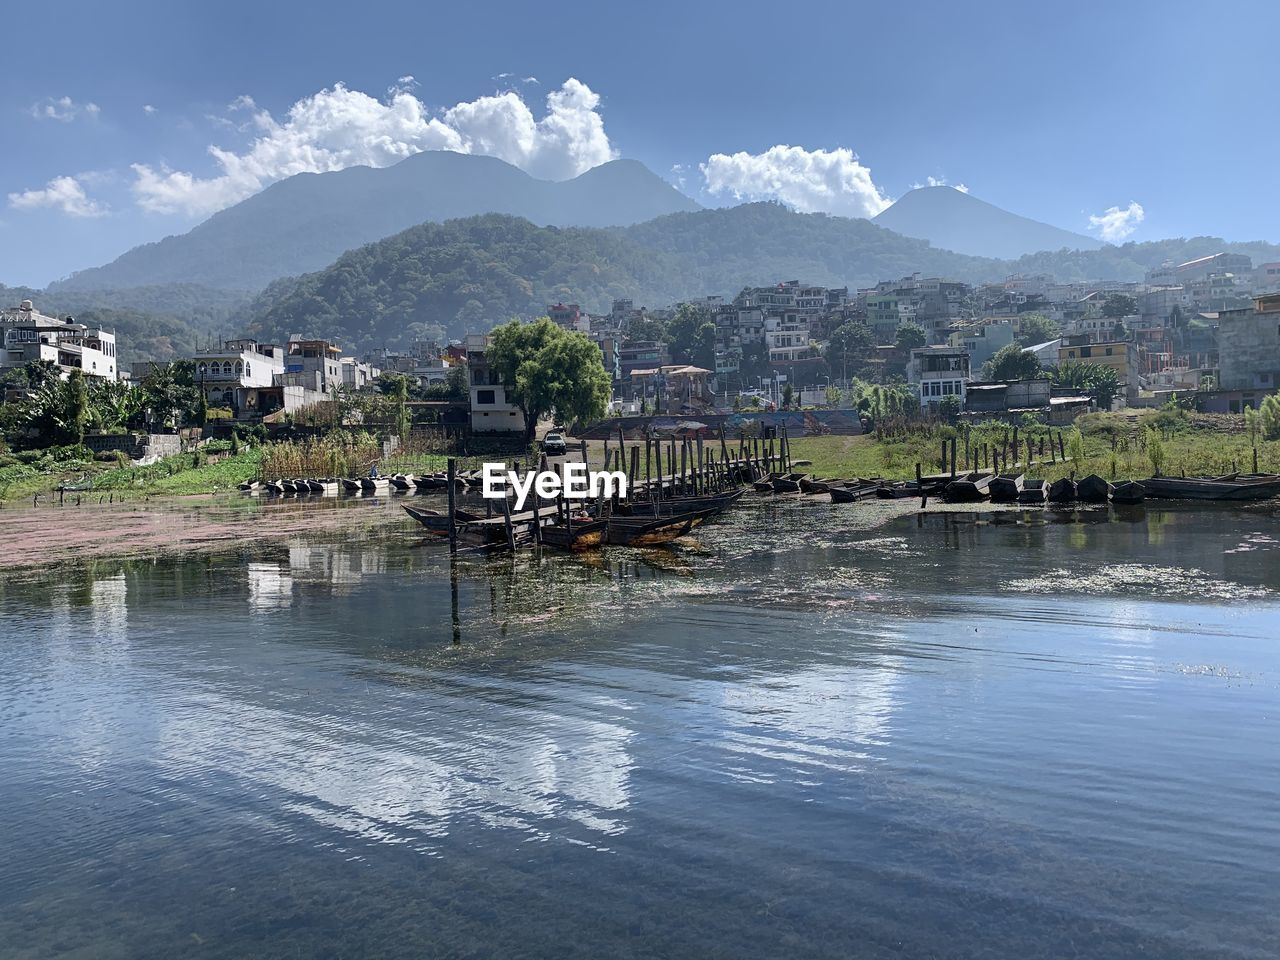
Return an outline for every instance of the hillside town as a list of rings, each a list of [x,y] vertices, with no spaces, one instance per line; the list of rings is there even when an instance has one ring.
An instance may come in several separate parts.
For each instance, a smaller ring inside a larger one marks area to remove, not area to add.
[[[977,285],[917,274],[852,291],[789,280],[674,304],[642,307],[627,299],[614,300],[608,313],[591,313],[575,303],[548,303],[545,313],[557,326],[592,340],[612,385],[611,414],[700,414],[746,410],[854,408],[861,384],[885,384],[902,389],[921,413],[949,418],[1035,415],[1050,424],[1064,424],[1090,410],[1159,407],[1172,399],[1201,412],[1238,414],[1280,387],[1280,263],[1252,264],[1247,256],[1221,253],[1150,270],[1142,282],[1061,283],[1047,275],[1009,277],[1002,282]],[[354,357],[329,340],[292,337],[282,344],[230,338],[180,359],[216,422],[282,424],[340,395],[376,392],[404,379],[415,399],[439,401],[427,418],[473,434],[519,434],[525,427],[522,411],[506,397],[503,382],[486,364],[487,334],[473,334],[453,343],[418,342]],[[30,300],[0,312],[5,344],[0,366],[9,403],[24,396],[23,371],[42,364],[66,377],[75,371],[92,380],[140,385],[163,363],[118,364],[115,334],[65,318],[46,316]]]

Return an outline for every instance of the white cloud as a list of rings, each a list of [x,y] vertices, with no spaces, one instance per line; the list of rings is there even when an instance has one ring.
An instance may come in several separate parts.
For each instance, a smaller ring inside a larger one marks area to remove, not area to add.
[[[356,165],[385,166],[424,150],[446,150],[497,156],[539,177],[558,180],[572,177],[617,156],[607,137],[598,109],[600,97],[573,77],[547,95],[545,116],[538,120],[518,93],[510,91],[455,105],[436,117],[408,88],[417,81],[408,76],[400,78],[384,102],[340,84],[296,102],[280,122],[246,96],[235,100],[229,110],[251,112],[250,120],[236,129],[256,131],[256,137],[242,153],[212,145],[209,149],[221,172],[209,178],[150,164],[135,164],[133,191],[142,208],[161,213],[209,214],[249,196],[274,181],[302,172],[328,172]]]
[[[49,119],[68,123],[82,116],[94,120],[100,113],[100,107],[92,102],[79,103],[67,96],[57,98],[47,97],[32,104],[28,109],[29,114],[38,119]]]
[[[1131,201],[1126,209],[1115,206],[1111,207],[1099,215],[1089,215],[1090,229],[1096,230],[1103,240],[1110,242],[1119,242],[1130,236],[1145,219],[1145,212],[1142,206],[1135,201]]]
[[[952,185],[945,177],[940,177],[928,176],[925,182],[915,182],[910,185],[910,189],[914,190],[926,187],[949,186],[961,193],[968,193],[969,189],[965,184],[961,183]]]
[[[778,144],[759,154],[740,152],[732,155],[714,154],[699,166],[710,194],[730,194],[736,199],[778,199],[802,212],[825,212],[856,217],[872,217],[886,208],[891,202],[872,181],[870,169],[860,163],[858,157],[850,149],[814,150]]]
[[[35,189],[7,194],[11,206],[18,209],[34,209],[46,207],[56,208],[73,217],[97,217],[107,214],[107,208],[88,197],[81,182],[74,176],[60,176],[49,181],[44,189]]]
[[[144,104],[142,108],[143,112],[148,116],[156,114],[158,111],[154,105],[150,104]]]

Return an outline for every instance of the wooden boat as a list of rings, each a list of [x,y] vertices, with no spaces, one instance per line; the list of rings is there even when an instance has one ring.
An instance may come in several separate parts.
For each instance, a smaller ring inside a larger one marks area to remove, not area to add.
[[[753,481],[752,485],[754,490],[761,493],[773,493],[773,488],[771,479],[765,479],[763,480]]]
[[[849,484],[842,486],[831,486],[828,490],[832,503],[848,503],[879,496],[880,484],[872,481],[866,481],[855,484]]]
[[[990,499],[994,502],[1017,502],[1025,484],[1024,474],[1018,473],[1003,473],[992,478],[989,485]]]
[[[238,489],[245,492],[254,490],[259,486],[260,482],[257,478],[253,479],[247,480],[238,485]]]
[[[408,491],[413,485],[411,479],[401,474],[396,474],[387,478],[389,486],[398,491]]]
[[[420,475],[412,479],[414,486],[420,491],[426,491],[433,490],[444,489],[448,486],[447,477],[436,475]]]
[[[620,516],[649,517],[673,516],[685,513],[695,513],[709,510],[722,511],[740,498],[743,490],[739,489],[722,493],[693,496],[679,497],[653,502],[638,500],[619,504],[613,513]]]
[[[615,516],[608,519],[603,541],[609,544],[636,547],[661,545],[682,537],[708,517],[705,513],[688,513],[666,518],[622,517]]]
[[[796,492],[801,492],[800,480],[806,476],[801,473],[791,473],[774,477],[771,481],[771,485],[773,492],[777,493]]]
[[[449,522],[447,514],[439,511],[414,508],[406,505],[402,505],[404,510],[414,519],[418,521],[429,532],[435,535],[448,536]]]
[[[992,478],[990,474],[978,472],[973,472],[948,482],[943,488],[942,494],[944,499],[950,502],[975,502],[987,499]]]
[[[365,493],[385,491],[389,488],[389,482],[388,478],[379,476],[380,477],[363,477],[359,479],[360,489]]]
[[[279,480],[264,481],[263,486],[270,494],[277,495],[283,495],[284,489]]]
[[[343,490],[347,492],[360,492],[362,488],[360,479],[342,478],[340,482]]]
[[[1077,499],[1082,502],[1095,503],[1105,503],[1111,495],[1113,488],[1109,482],[1095,474],[1091,474],[1077,482]]]
[[[608,528],[609,520],[589,518],[566,525],[558,523],[543,526],[539,532],[543,545],[569,550],[581,550],[594,548],[602,545]]]
[[[1022,489],[1018,492],[1017,503],[1027,505],[1043,505],[1048,498],[1050,485],[1041,479],[1024,480]]]
[[[1112,499],[1113,503],[1128,504],[1142,503],[1147,494],[1147,489],[1143,484],[1136,481],[1127,481],[1114,486],[1112,493]]]
[[[1077,485],[1073,478],[1062,478],[1055,481],[1050,485],[1047,496],[1048,502],[1059,503],[1074,502],[1077,498]]]
[[[1263,474],[1253,475],[1230,474],[1222,477],[1154,477],[1141,481],[1148,497],[1159,499],[1178,499],[1248,501],[1268,499],[1280,495],[1280,475]]]

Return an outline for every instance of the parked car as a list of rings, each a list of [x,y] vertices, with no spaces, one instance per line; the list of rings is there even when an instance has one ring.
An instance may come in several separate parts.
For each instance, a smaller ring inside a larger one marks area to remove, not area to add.
[[[567,446],[563,434],[552,432],[545,435],[542,442],[542,446],[543,452],[549,456],[564,456],[567,452]]]

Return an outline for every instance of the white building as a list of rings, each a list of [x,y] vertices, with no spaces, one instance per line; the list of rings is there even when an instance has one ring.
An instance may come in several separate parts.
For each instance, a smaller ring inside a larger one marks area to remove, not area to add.
[[[520,431],[525,430],[525,419],[521,409],[507,400],[505,388],[498,376],[497,372],[489,367],[485,352],[490,342],[490,336],[482,334],[468,334],[464,342],[469,367],[471,422],[472,430],[478,433]]]
[[[764,323],[764,336],[768,359],[771,364],[776,363],[807,359],[813,355],[810,337],[810,320],[808,316],[798,313],[788,312],[780,315],[766,317]]]
[[[64,377],[74,369],[81,369],[85,375],[115,381],[119,376],[114,333],[78,323],[71,316],[61,320],[38,313],[30,300],[24,300],[19,306],[0,311],[0,328],[3,332],[3,350],[0,354],[0,370],[22,367],[32,361],[47,361],[55,363]]]
[[[912,350],[907,372],[908,382],[917,390],[922,409],[939,404],[945,397],[956,396],[963,407],[966,396],[966,388],[971,379],[969,352],[963,349],[946,346],[927,346]]]

